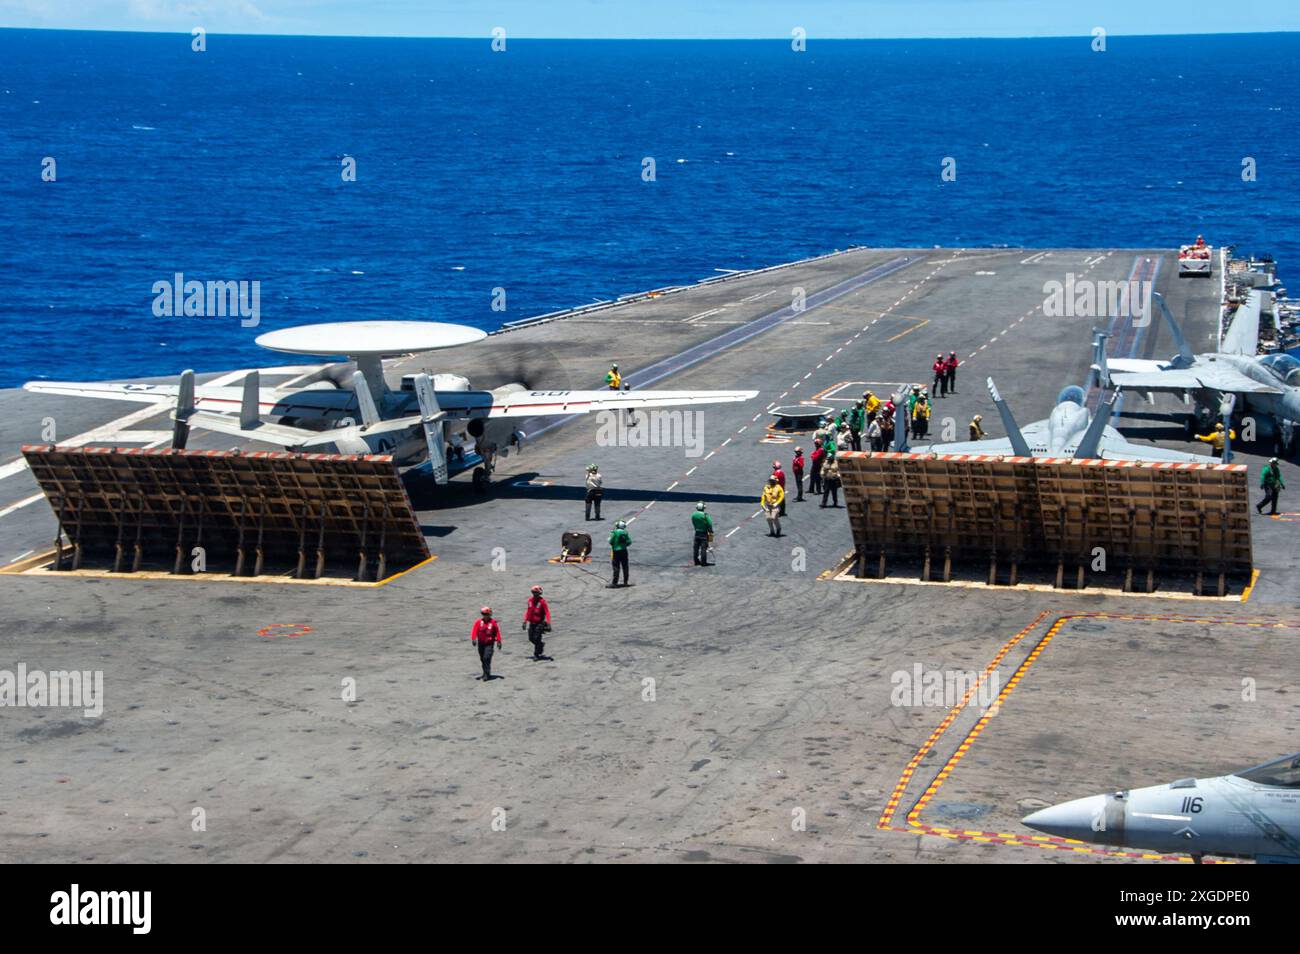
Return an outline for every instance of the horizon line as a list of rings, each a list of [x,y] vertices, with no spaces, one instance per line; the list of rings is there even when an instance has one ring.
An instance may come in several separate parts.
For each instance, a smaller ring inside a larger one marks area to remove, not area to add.
[[[891,36],[822,36],[808,32],[806,40],[819,42],[961,41],[970,40],[1027,40],[1086,39],[1092,36],[1091,32],[1055,34],[980,34],[960,36],[895,35]],[[614,36],[610,37],[515,35],[507,33],[506,41],[634,42],[789,42],[791,35],[757,36]],[[397,34],[383,33],[365,34],[322,32],[318,33],[232,32],[204,29],[207,35],[233,37],[270,37],[295,38],[445,40],[490,41],[492,36],[490,27],[486,33],[473,35],[429,34]],[[1230,36],[1274,36],[1300,33],[1300,29],[1288,30],[1223,30],[1174,33],[1140,32],[1132,33],[1106,32],[1106,38],[1172,38]],[[167,36],[192,36],[192,30],[145,30],[119,28],[0,26],[0,31],[101,33]]]

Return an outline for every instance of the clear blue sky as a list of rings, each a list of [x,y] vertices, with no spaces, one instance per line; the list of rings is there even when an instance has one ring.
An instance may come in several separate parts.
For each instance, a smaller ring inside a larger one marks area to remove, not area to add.
[[[788,38],[793,27],[804,27],[809,38],[1012,36],[1086,35],[1099,25],[1112,34],[1300,31],[1300,0],[1233,0],[1227,3],[1198,0],[403,0],[0,0],[0,27],[22,27],[186,32],[198,25],[214,33],[256,33],[413,36],[487,36],[494,26],[504,27],[508,37],[659,38]]]

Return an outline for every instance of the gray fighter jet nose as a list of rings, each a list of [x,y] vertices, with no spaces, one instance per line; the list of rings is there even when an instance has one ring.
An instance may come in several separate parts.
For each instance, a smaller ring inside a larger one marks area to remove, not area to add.
[[[1096,795],[1070,801],[1043,809],[1026,816],[1022,821],[1024,825],[1047,834],[1087,841],[1095,841],[1099,832],[1104,830],[1106,811],[1106,796]]]

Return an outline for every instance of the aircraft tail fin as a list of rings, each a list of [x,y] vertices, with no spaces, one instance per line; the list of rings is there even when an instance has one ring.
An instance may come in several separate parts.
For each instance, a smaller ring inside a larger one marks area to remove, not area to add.
[[[364,373],[359,370],[352,374],[352,386],[357,399],[363,426],[368,427],[375,425],[382,420]]]
[[[1107,400],[1101,401],[1074,453],[1074,459],[1092,459],[1098,457],[1098,453],[1103,436],[1113,412],[1114,406],[1120,394],[1118,387]]]
[[[1178,350],[1178,355],[1172,363],[1175,368],[1186,368],[1195,363],[1195,356],[1181,329],[1178,325],[1160,293],[1152,292],[1151,297],[1156,303],[1165,319]]]
[[[1030,449],[1009,407],[1001,397],[991,376],[986,382],[991,397],[997,409],[1013,451],[1016,456],[1027,457],[1032,457]]]
[[[195,372],[188,369],[181,373],[174,419],[173,435],[171,445],[173,449],[182,450],[186,448],[190,429],[189,420],[195,411]]]
[[[895,409],[895,431],[893,451],[901,453],[909,451],[908,435],[904,420],[906,416],[906,401],[909,390],[908,384],[901,384],[893,398]]]
[[[1228,393],[1223,396],[1220,406],[1220,414],[1224,429],[1224,445],[1222,457],[1222,463],[1231,463],[1232,457],[1231,443],[1233,431],[1232,426],[1232,417],[1237,397],[1235,393]]]
[[[244,430],[249,430],[257,427],[260,421],[259,407],[260,391],[260,374],[258,370],[254,369],[248,372],[244,379],[240,413],[240,427]]]
[[[1109,372],[1106,351],[1106,340],[1111,336],[1107,333],[1093,328],[1093,350],[1092,361],[1087,389],[1095,387],[1109,387]]]
[[[444,413],[441,409],[431,379],[427,373],[420,373],[414,377],[414,387],[418,402],[431,467],[435,483],[445,485],[448,481],[448,466],[446,452]]]

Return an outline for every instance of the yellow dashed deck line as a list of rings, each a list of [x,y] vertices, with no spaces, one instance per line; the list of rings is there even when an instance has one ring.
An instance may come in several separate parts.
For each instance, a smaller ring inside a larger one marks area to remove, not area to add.
[[[1096,846],[1069,839],[1011,833],[957,831],[922,823],[920,815],[1033,664],[1065,625],[1077,619],[1104,619],[1124,621],[1161,621],[1179,623],[1201,623],[1275,629],[1300,629],[1300,623],[1281,622],[1259,618],[1202,617],[1185,614],[1126,614],[1099,612],[1079,612],[1058,617],[1013,674],[992,704],[963,739],[906,815],[906,827],[896,825],[893,820],[904,795],[922,761],[952,725],[993,671],[1013,648],[1038,627],[1050,611],[1043,611],[1029,624],[1005,642],[958,704],[954,706],[918,750],[904,769],[876,824],[877,829],[931,835],[959,840],[977,840],[1053,850],[1064,850],[1109,857],[1189,863],[1190,857],[1133,852]],[[1231,861],[1214,861],[1227,864]]]

